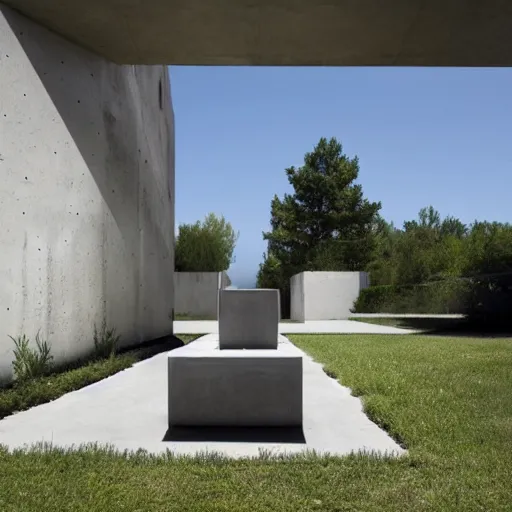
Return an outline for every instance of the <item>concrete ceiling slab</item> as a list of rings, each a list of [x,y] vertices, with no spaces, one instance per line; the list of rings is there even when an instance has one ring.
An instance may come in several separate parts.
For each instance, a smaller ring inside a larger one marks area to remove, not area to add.
[[[233,65],[402,66],[512,66],[512,1],[508,0],[96,0],[77,2],[66,0],[4,0],[6,4],[71,40],[115,62],[122,64]]]

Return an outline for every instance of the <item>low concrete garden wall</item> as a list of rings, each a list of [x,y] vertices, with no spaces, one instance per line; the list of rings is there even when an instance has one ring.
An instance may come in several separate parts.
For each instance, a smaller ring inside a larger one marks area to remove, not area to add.
[[[351,313],[351,309],[358,297],[361,290],[369,286],[369,277],[367,272],[323,272],[303,272],[292,277],[290,282],[291,290],[291,319],[302,322],[309,320],[331,320],[348,319]]]
[[[221,272],[175,272],[174,277],[175,303],[175,316],[178,315],[188,316],[192,318],[213,319],[217,319],[218,291],[227,287],[229,283],[229,279],[225,271]]]

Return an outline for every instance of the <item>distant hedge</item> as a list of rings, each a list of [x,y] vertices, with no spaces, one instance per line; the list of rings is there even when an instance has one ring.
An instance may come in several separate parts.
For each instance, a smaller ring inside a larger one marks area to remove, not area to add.
[[[419,285],[391,285],[373,286],[362,290],[353,308],[353,313],[391,313],[402,314],[406,313],[431,314],[462,314],[466,312],[471,285],[469,281],[457,279]]]
[[[507,274],[475,279],[455,279],[410,286],[395,286],[391,285],[375,286],[362,290],[351,312],[356,313],[388,313],[403,314],[407,313],[430,314],[464,314],[469,324],[489,330],[503,330],[512,331],[512,274]]]

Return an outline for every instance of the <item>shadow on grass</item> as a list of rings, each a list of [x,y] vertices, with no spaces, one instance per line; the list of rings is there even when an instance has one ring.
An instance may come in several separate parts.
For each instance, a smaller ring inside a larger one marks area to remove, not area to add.
[[[512,336],[512,329],[508,326],[496,326],[491,324],[485,325],[470,321],[464,318],[425,318],[427,317],[413,318],[399,318],[393,319],[396,327],[423,331],[419,335],[438,336],[461,337],[488,337],[492,338],[497,337],[508,337]]]
[[[167,430],[162,441],[167,442],[177,441],[182,442],[220,442],[267,443],[294,444],[305,444],[306,442],[302,427],[172,427]]]
[[[512,337],[512,325],[507,325],[499,324],[489,321],[485,322],[471,321],[465,318],[422,317],[381,317],[365,318],[367,317],[349,318],[353,321],[376,325],[384,325],[388,327],[396,327],[400,329],[410,329],[416,331],[418,335],[429,336],[452,336],[486,338],[507,338]]]
[[[179,348],[185,345],[184,341],[173,335],[168,335],[148,342],[144,342],[136,345],[131,345],[125,348],[120,349],[118,353],[120,354],[132,352],[136,351],[139,360],[143,360],[152,357],[161,353]]]
[[[216,321],[218,317],[214,316],[200,316],[184,314],[175,314],[174,319],[174,321]]]

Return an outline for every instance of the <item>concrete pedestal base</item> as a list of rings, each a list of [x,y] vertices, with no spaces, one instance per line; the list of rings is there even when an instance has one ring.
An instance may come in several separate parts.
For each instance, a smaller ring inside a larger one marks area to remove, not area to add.
[[[219,290],[219,336],[221,349],[277,349],[278,333],[278,327],[280,316],[279,291],[275,289],[255,289],[243,290],[238,289],[234,290]]]
[[[207,346],[203,349],[193,342],[188,346],[170,352],[168,358],[168,412],[169,426],[221,426],[240,427],[283,426],[301,426],[303,393],[302,382],[302,357],[287,344],[279,344],[279,350],[221,350]]]

